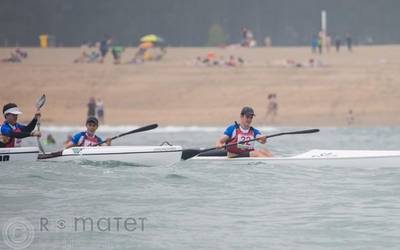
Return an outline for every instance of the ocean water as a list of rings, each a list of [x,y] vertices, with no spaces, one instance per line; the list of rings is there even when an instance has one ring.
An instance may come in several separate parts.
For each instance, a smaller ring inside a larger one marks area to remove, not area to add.
[[[337,167],[333,165],[325,165],[317,167],[259,164],[233,166],[228,163],[213,164],[187,161],[168,167],[135,167],[119,163],[50,163],[36,162],[14,165],[0,165],[0,249],[88,249],[400,249],[400,168],[356,165],[352,167]],[[266,146],[276,155],[283,156],[300,153],[313,149],[361,149],[400,150],[400,128],[322,128],[320,133],[305,135],[290,135],[271,138]],[[216,138],[222,133],[223,128],[190,128],[170,127],[128,136],[116,140],[114,145],[158,145],[164,141],[187,147],[212,147]],[[60,144],[73,128],[43,128],[54,135]],[[110,136],[124,132],[125,127],[115,128],[109,127],[100,131],[99,135]],[[306,128],[262,128],[267,133],[290,131]],[[60,145],[45,146],[48,151],[59,149]],[[35,145],[35,140],[27,140],[24,145]]]

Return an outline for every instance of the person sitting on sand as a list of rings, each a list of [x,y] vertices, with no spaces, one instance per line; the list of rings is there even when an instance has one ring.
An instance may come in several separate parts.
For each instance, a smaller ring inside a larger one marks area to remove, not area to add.
[[[227,152],[229,157],[272,157],[271,152],[263,149],[258,150],[254,149],[254,141],[250,142],[244,142],[246,141],[258,138],[257,141],[263,144],[267,143],[266,142],[266,138],[262,137],[261,133],[258,129],[251,127],[252,120],[255,115],[254,110],[250,107],[243,107],[240,114],[240,122],[238,123],[236,122],[228,127],[226,129],[223,136],[216,142],[216,147],[223,147],[227,144],[235,144],[235,145],[226,147]]]
[[[46,144],[44,145],[49,145],[56,144],[56,142],[53,136],[51,135],[53,134],[48,134],[48,135],[44,143]]]
[[[113,56],[114,62],[114,64],[120,64],[121,62],[121,57],[124,50],[124,47],[120,46],[113,46],[111,50]]]
[[[98,62],[98,61],[100,58],[100,51],[99,46],[100,48],[100,43],[98,42],[95,43],[90,45],[89,47],[88,54],[87,63],[91,63]]]
[[[89,57],[89,47],[87,42],[85,41],[84,41],[81,46],[80,49],[80,53],[79,57],[74,60],[74,63],[82,63],[86,62]]]
[[[71,141],[65,145],[65,148],[76,147],[76,146],[80,147],[95,146],[103,141],[101,138],[95,135],[99,123],[97,118],[93,117],[89,117],[86,122],[86,126],[87,130],[73,135]],[[112,145],[111,144],[111,139],[107,138],[104,143],[108,146]]]
[[[18,115],[22,113],[15,103],[9,103],[3,106],[3,112],[5,119],[4,123],[2,124],[0,129],[1,133],[2,146],[7,148],[20,147],[21,139],[32,136],[35,137],[41,137],[40,131],[33,131],[37,123],[38,118],[41,116],[40,111],[36,112],[34,117],[30,123],[26,126],[21,124],[17,122]]]

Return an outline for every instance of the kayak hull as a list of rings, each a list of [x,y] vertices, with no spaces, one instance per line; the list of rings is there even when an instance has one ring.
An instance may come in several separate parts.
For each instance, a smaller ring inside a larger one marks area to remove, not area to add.
[[[39,153],[39,149],[36,147],[18,147],[16,148],[0,148],[0,165],[13,163],[20,162],[32,162],[36,161],[37,158]]]
[[[105,162],[114,161],[132,164],[142,166],[167,166],[172,165],[180,161],[182,148],[179,146],[105,146],[101,147],[75,147],[63,150],[61,154],[55,157],[38,160],[43,161],[66,162],[69,161],[82,161]]]
[[[310,166],[347,166],[351,167],[358,166],[363,167],[367,166],[384,167],[400,167],[400,151],[390,151],[368,150],[321,150],[315,149],[302,154],[288,157],[269,157],[247,158],[228,158],[225,156],[198,156],[193,158],[192,161],[217,162],[225,162],[242,165],[247,164],[256,164],[263,163],[273,165],[280,165],[284,164]]]

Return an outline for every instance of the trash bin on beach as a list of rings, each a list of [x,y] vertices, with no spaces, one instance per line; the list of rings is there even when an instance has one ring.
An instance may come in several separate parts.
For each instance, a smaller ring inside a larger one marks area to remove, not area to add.
[[[41,48],[47,48],[48,46],[48,35],[44,34],[43,34],[39,36],[39,43]]]

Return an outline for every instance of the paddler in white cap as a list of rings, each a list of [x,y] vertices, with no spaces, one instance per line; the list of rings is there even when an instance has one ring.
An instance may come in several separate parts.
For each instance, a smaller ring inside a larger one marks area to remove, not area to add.
[[[4,147],[8,148],[19,147],[22,140],[20,139],[32,136],[36,137],[40,137],[41,133],[38,131],[34,131],[37,123],[38,119],[41,115],[40,111],[36,112],[31,122],[26,126],[21,124],[17,122],[18,118],[18,115],[22,114],[21,110],[17,106],[17,105],[13,103],[9,103],[3,106],[3,114],[5,118],[5,122],[1,125],[0,134],[0,147]]]

